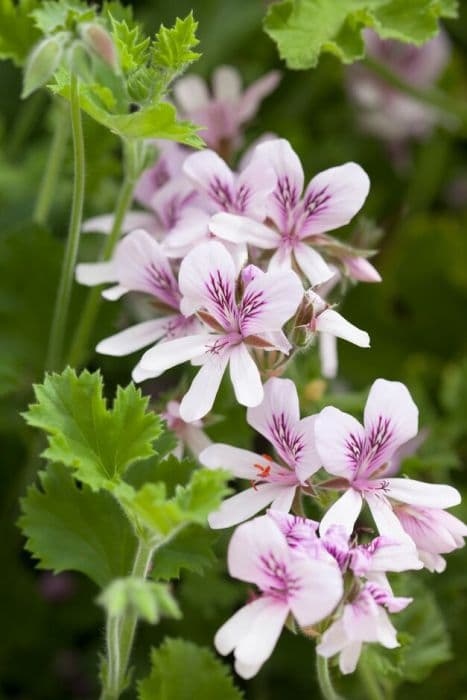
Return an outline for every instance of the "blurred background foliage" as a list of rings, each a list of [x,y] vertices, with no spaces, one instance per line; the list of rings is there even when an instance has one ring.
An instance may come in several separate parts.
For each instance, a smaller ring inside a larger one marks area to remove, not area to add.
[[[316,70],[292,72],[281,66],[275,46],[260,28],[266,5],[259,0],[190,0],[134,0],[134,10],[150,32],[193,9],[199,24],[201,59],[194,69],[207,77],[221,62],[239,67],[246,85],[273,67],[285,71],[278,90],[266,100],[248,132],[248,142],[269,131],[288,139],[300,154],[308,175],[351,159],[360,163],[371,176],[372,186],[360,226],[381,229],[380,251],[374,262],[384,278],[381,285],[360,285],[350,291],[342,307],[346,317],[370,333],[373,348],[364,351],[346,343],[339,343],[340,369],[337,380],[323,384],[315,357],[301,356],[293,372],[300,385],[304,407],[312,412],[329,401],[359,413],[368,387],[377,376],[406,381],[421,410],[421,422],[428,434],[418,454],[405,460],[402,471],[427,480],[454,483],[467,497],[467,134],[460,129],[437,127],[426,141],[409,145],[404,164],[396,164],[385,144],[361,131],[346,91],[346,69],[336,59],[324,56]],[[30,460],[32,435],[19,416],[31,397],[31,383],[41,376],[70,203],[72,163],[70,147],[54,197],[50,231],[31,224],[38,184],[47,158],[56,108],[43,90],[22,103],[20,72],[10,62],[0,62],[0,326],[1,558],[0,698],[32,699],[96,698],[96,658],[103,641],[103,621],[93,585],[78,575],[53,576],[36,570],[26,554],[21,553],[21,538],[13,523],[17,515],[17,497],[38,466]],[[467,550],[451,554],[445,575],[417,574],[416,601],[400,618],[402,649],[382,654],[369,648],[359,674],[374,666],[387,698],[467,698],[467,666],[463,657],[467,641]],[[148,666],[147,649],[169,633],[210,646],[216,628],[244,598],[245,590],[225,577],[224,556],[227,532],[218,539],[219,562],[200,574],[190,573],[174,584],[185,618],[153,628],[142,624],[134,657],[142,670]],[[285,697],[312,698],[315,694],[312,645],[287,632],[283,635],[271,662],[245,688],[245,697],[254,700],[278,700]],[[121,155],[116,137],[85,117],[87,171],[86,216],[111,211],[119,183]],[[465,101],[467,94],[467,3],[461,3],[460,19],[445,23],[453,46],[453,56],[440,84],[445,91]],[[215,411],[229,420],[219,420],[210,430],[211,437],[230,442],[233,424],[238,445],[247,445],[251,438],[242,407],[234,407],[226,386]],[[128,382],[131,359],[90,358],[90,368],[102,367],[108,389]],[[113,328],[118,308],[106,303],[99,323],[98,338]],[[357,675],[339,684],[346,697],[361,699]],[[168,390],[178,375],[172,371],[159,384],[148,387],[155,395]],[[86,236],[80,258],[92,259],[99,241]],[[76,323],[83,295],[75,287],[71,323]],[[456,510],[466,517],[467,505]]]

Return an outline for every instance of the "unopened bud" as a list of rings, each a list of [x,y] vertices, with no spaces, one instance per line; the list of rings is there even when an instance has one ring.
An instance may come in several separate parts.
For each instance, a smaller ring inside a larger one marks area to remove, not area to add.
[[[103,27],[98,24],[89,24],[82,25],[80,29],[82,38],[89,48],[115,71],[118,69],[118,61],[117,52],[113,41],[110,35]]]
[[[45,39],[35,46],[28,59],[25,70],[21,97],[25,98],[44,85],[52,77],[60,62],[63,54],[63,44],[60,39],[54,36]]]
[[[83,42],[79,40],[75,40],[68,50],[67,58],[70,71],[86,82],[89,82],[92,78],[92,68],[91,59],[87,48]]]

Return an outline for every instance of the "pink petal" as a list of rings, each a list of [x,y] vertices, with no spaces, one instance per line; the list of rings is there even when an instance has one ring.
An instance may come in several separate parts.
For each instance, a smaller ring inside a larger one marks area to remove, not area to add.
[[[360,513],[362,506],[362,497],[355,489],[349,489],[330,507],[322,519],[320,525],[320,532],[323,536],[328,529],[335,525],[341,526],[349,537],[352,534],[355,523]]]
[[[318,416],[315,425],[316,447],[324,468],[331,474],[344,477],[351,480],[354,476],[360,463],[360,457],[364,444],[365,434],[362,426],[355,418],[333,407],[325,407]]]
[[[155,224],[155,219],[152,213],[136,211],[131,211],[126,214],[121,229],[123,233],[127,233],[139,228],[152,231]],[[82,228],[84,233],[95,232],[109,234],[113,227],[115,218],[113,214],[106,214],[91,218],[85,221]]]
[[[96,348],[96,352],[106,355],[121,357],[136,351],[162,338],[167,332],[167,326],[171,319],[175,319],[177,316],[169,316],[160,319],[145,321],[107,338],[101,341]]]
[[[175,100],[181,108],[186,114],[204,107],[209,103],[210,97],[205,81],[200,77],[196,75],[189,75],[179,79],[175,84],[173,90]]]
[[[250,85],[245,91],[240,101],[238,108],[238,118],[241,124],[254,117],[257,112],[262,101],[266,97],[275,90],[280,81],[282,76],[279,71],[271,71]]]
[[[417,506],[436,508],[448,508],[457,505],[461,502],[461,497],[459,492],[454,488],[448,485],[433,484],[421,482],[413,479],[397,478],[390,478],[385,481],[388,486],[386,493],[387,497],[405,503]]]
[[[298,265],[312,285],[319,285],[329,280],[334,274],[321,255],[311,247],[302,243],[299,243],[294,246],[294,255]]]
[[[365,430],[370,448],[374,445],[371,461],[365,468],[368,473],[373,472],[390,459],[398,448],[416,435],[418,430],[418,410],[406,386],[399,382],[377,379],[372,386],[367,401],[364,413],[364,420]]]
[[[326,309],[316,318],[316,329],[320,332],[324,332],[346,340],[360,347],[367,348],[371,345],[368,333],[358,328],[349,322],[337,312],[331,309]]]
[[[240,73],[236,68],[226,65],[221,65],[213,72],[212,81],[212,87],[213,95],[216,100],[227,102],[235,102],[239,100],[242,90],[242,81]]]
[[[247,423],[271,442],[280,455],[283,451],[284,443],[282,435],[287,432],[296,433],[296,429],[300,419],[299,401],[296,387],[293,381],[289,379],[271,378],[264,384],[264,399],[259,406],[247,410]],[[277,427],[280,423],[281,429],[279,433]]]
[[[268,197],[273,191],[276,185],[276,177],[273,169],[265,167],[263,162],[262,164],[259,159],[254,159],[242,170],[237,179],[236,188],[236,206],[237,210],[246,216],[258,221],[262,221],[266,218],[267,212],[267,201]]]
[[[230,375],[237,401],[244,406],[256,406],[261,403],[263,396],[263,388],[259,371],[253,359],[247,349],[244,342],[232,348],[230,355]]]
[[[287,141],[283,139],[277,139],[268,141],[257,146],[252,160],[258,159],[266,167],[273,167],[277,180],[276,188],[268,199],[268,214],[273,220],[281,231],[285,228],[290,214],[298,202],[302,192],[304,183],[304,175],[302,166],[299,158]]]
[[[205,150],[193,154],[188,157],[184,163],[183,167],[183,171],[197,187],[202,192],[206,194],[221,210],[227,210],[230,205],[234,203],[235,180],[232,172],[225,162],[213,151],[209,150]]]
[[[262,464],[264,460],[261,456],[251,451],[220,443],[209,445],[199,456],[199,460],[202,465],[211,469],[218,469],[223,468],[229,470],[234,476],[249,479],[257,479],[258,472],[253,465],[258,463]]]
[[[221,243],[214,241],[200,244],[189,253],[181,263],[179,275],[179,285],[183,298],[181,304],[181,311],[187,316],[200,309],[206,309],[224,327],[230,327],[236,310],[235,293],[236,271],[232,257]]]
[[[304,293],[302,285],[298,277],[293,271],[285,270],[284,271],[270,272],[258,276],[250,282],[244,293],[240,308],[240,325],[243,336],[254,335],[264,332],[281,330],[285,322],[291,318],[296,311]]]
[[[169,369],[201,355],[205,353],[210,342],[212,342],[213,334],[201,333],[200,334],[178,338],[159,345],[147,351],[140,360],[141,369],[154,373],[150,376],[157,376]]]
[[[301,237],[327,232],[347,224],[362,207],[368,194],[370,185],[369,178],[363,169],[355,163],[350,162],[340,166],[331,168],[320,173],[312,179],[305,192],[303,202],[303,208],[307,215],[305,221],[300,230]]]
[[[366,259],[362,257],[344,257],[343,261],[347,269],[347,274],[355,280],[370,283],[381,282],[382,279],[380,275],[373,265]]]
[[[299,454],[295,468],[297,476],[302,483],[303,483],[321,467],[321,460],[317,450],[315,442],[316,420],[317,416],[313,415],[303,418],[299,423],[299,431],[301,435],[301,440],[302,448]]]
[[[272,555],[274,560],[285,564],[289,563],[290,551],[285,537],[274,521],[269,516],[262,516],[242,524],[235,531],[228,546],[228,567],[230,575],[235,578],[244,581],[257,584],[261,588],[270,588],[271,578],[264,565],[264,558]],[[261,490],[265,491],[267,487],[261,487]]]
[[[277,232],[272,228],[247,217],[225,212],[220,212],[212,217],[209,223],[209,230],[216,235],[226,240],[236,243],[242,242],[262,248],[274,248],[278,246],[280,238]]]
[[[272,503],[275,498],[280,495],[285,487],[279,484],[261,484],[253,488],[250,488],[224,500],[219,510],[210,514],[208,520],[210,527],[214,529],[220,529],[230,527],[250,518]]]
[[[201,368],[192,382],[189,391],[185,395],[180,405],[180,415],[183,420],[187,422],[191,422],[203,418],[212,408],[223,376],[228,362],[229,356],[226,352],[221,354],[212,356]]]

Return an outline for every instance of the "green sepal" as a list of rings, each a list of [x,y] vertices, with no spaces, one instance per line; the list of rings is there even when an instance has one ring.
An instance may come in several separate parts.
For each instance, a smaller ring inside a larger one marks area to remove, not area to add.
[[[58,37],[52,36],[45,39],[36,45],[30,55],[24,70],[23,85],[21,97],[26,98],[49,81],[58,67],[63,55],[63,41]]]

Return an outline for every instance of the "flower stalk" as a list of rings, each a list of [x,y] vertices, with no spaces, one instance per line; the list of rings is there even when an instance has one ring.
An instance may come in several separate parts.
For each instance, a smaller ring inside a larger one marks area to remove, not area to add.
[[[316,653],[316,666],[317,678],[321,693],[324,700],[343,700],[342,696],[337,694],[333,686],[329,670],[328,659]]]
[[[125,142],[124,156],[124,164],[125,174],[118,197],[112,229],[103,246],[100,258],[101,261],[107,261],[111,258],[121,234],[122,227],[125,217],[132,202],[134,189],[141,169],[140,165],[145,156],[139,148],[141,144],[133,142]],[[71,366],[79,366],[84,360],[89,349],[89,342],[100,308],[102,300],[101,293],[101,287],[97,287],[90,290],[82,312],[78,326],[74,335],[67,363]]]
[[[82,122],[79,95],[79,81],[76,75],[72,73],[70,87],[70,107],[74,157],[74,177],[72,207],[68,234],[59,285],[57,293],[46,363],[46,368],[51,371],[61,369],[63,360],[63,344],[70,302],[72,287],[81,231],[85,186],[85,153]]]

